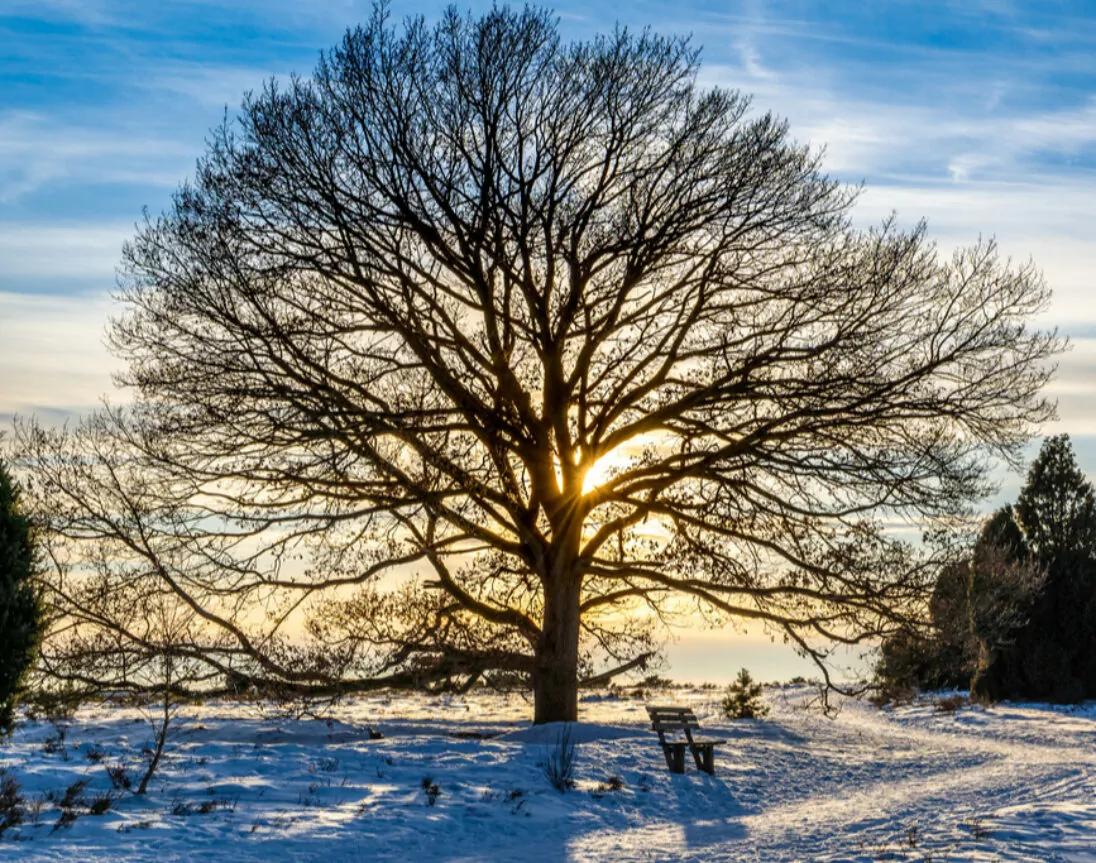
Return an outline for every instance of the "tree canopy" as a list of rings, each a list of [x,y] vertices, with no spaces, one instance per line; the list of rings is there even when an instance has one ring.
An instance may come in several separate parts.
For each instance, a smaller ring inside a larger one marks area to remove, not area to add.
[[[322,58],[312,77],[265,84],[214,135],[192,181],[127,245],[111,342],[137,401],[130,413],[108,412],[65,437],[25,428],[22,438],[65,519],[56,533],[71,543],[106,544],[195,613],[211,635],[183,639],[214,668],[313,686],[374,680],[469,681],[497,671],[531,676],[537,722],[575,718],[577,680],[643,660],[661,623],[693,615],[760,622],[821,661],[827,644],[875,638],[915,612],[929,582],[927,561],[884,529],[895,518],[927,528],[966,510],[987,489],[987,458],[1015,459],[1034,426],[1053,412],[1041,393],[1059,339],[1026,325],[1050,295],[1035,267],[1002,261],[991,242],[941,260],[922,225],[905,232],[893,220],[865,232],[850,224],[856,192],[822,173],[819,156],[736,91],[698,86],[699,51],[687,40],[626,31],[566,44],[546,10],[497,8],[477,18],[449,10],[434,27],[417,18],[394,27],[383,7]],[[306,617],[314,651],[276,639],[293,614]],[[120,574],[101,553],[103,578]]]

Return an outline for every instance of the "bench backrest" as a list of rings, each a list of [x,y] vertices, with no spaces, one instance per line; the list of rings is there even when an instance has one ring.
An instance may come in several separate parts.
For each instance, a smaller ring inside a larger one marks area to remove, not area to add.
[[[695,730],[699,729],[699,722],[692,708],[673,706],[646,706],[647,711],[652,722],[652,729],[661,732],[666,731]]]

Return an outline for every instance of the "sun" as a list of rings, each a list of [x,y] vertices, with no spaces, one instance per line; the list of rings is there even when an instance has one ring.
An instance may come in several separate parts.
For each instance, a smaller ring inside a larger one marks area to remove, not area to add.
[[[607,480],[617,471],[626,465],[630,460],[627,456],[623,456],[614,451],[602,457],[589,469],[584,478],[582,494],[588,494]]]
[[[658,452],[666,446],[669,439],[666,434],[658,432],[646,432],[619,443],[615,448],[598,459],[585,475],[583,484],[582,493],[587,494],[632,467],[649,452]]]

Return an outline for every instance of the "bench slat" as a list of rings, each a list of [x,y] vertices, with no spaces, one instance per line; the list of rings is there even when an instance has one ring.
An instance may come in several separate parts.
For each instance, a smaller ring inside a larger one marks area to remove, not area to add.
[[[694,711],[690,708],[654,707],[647,707],[647,712],[652,720],[668,722],[673,721],[685,721],[694,723],[698,721]]]
[[[692,730],[699,730],[699,723],[679,723],[681,722],[669,723],[655,721],[652,725],[652,730],[674,731],[678,731],[687,729]]]
[[[657,731],[670,730],[699,729],[699,722],[693,710],[687,707],[670,707],[648,706],[647,710],[652,722],[652,728]]]

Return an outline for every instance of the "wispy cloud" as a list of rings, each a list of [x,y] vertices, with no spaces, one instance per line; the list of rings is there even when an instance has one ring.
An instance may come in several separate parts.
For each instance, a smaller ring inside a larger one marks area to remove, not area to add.
[[[175,186],[194,163],[195,145],[150,135],[147,130],[130,124],[92,126],[70,123],[42,113],[22,111],[8,111],[0,115],[0,204],[9,203],[50,183],[137,184],[148,186]]]
[[[133,223],[92,223],[88,224],[16,223],[0,223],[0,281],[10,285],[21,279],[58,278],[78,278],[88,281],[97,281],[108,289],[120,258],[122,245],[135,232]]]
[[[995,111],[988,106],[976,115],[967,106],[927,104],[917,101],[883,103],[834,91],[824,79],[808,82],[767,72],[773,79],[745,75],[738,67],[712,66],[704,71],[704,83],[737,87],[752,94],[758,110],[772,110],[790,120],[793,137],[826,150],[828,169],[851,178],[917,174],[930,181],[935,179],[968,180],[1016,176],[1017,172],[1047,171],[1046,156],[1088,156],[1096,169],[1096,97],[1089,97],[1076,106],[1025,113]],[[1077,174],[1078,165],[1072,164],[1063,173]]]
[[[29,414],[45,409],[53,416],[89,410],[97,404],[100,397],[112,390],[111,375],[119,366],[103,345],[103,331],[111,310],[111,302],[104,293],[77,300],[67,297],[49,297],[0,292],[0,391],[0,415]]]
[[[312,70],[297,70],[289,69],[279,73],[274,70],[232,66],[211,67],[195,63],[180,63],[158,69],[157,73],[137,83],[140,88],[161,97],[180,96],[204,108],[219,109],[227,106],[231,113],[241,104],[246,92],[259,92],[271,77],[286,79],[292,72],[303,74]],[[220,117],[215,109],[209,112],[210,125]]]
[[[1056,295],[1045,321],[1079,323],[1096,321],[1096,226],[1090,216],[1096,193],[1096,95],[1069,83],[1083,73],[1096,85],[1096,57],[1091,20],[1076,28],[1067,20],[1046,22],[1039,33],[1059,33],[1061,52],[970,50],[914,44],[892,46],[894,52],[876,57],[873,38],[849,33],[839,23],[798,20],[793,13],[780,17],[739,5],[730,35],[741,25],[748,31],[753,54],[745,57],[734,34],[731,51],[709,51],[720,59],[702,68],[702,84],[736,87],[753,94],[756,110],[770,110],[790,120],[792,137],[825,151],[824,168],[847,182],[867,184],[854,213],[858,225],[875,224],[895,211],[907,226],[925,216],[943,254],[984,237],[996,236],[1004,254],[1041,265]],[[1029,38],[1017,26],[1021,9],[1003,10],[985,25],[998,28],[1009,40]],[[705,32],[705,43],[718,45],[711,28]],[[809,47],[808,61],[796,49]],[[753,67],[764,57],[762,74]]]

